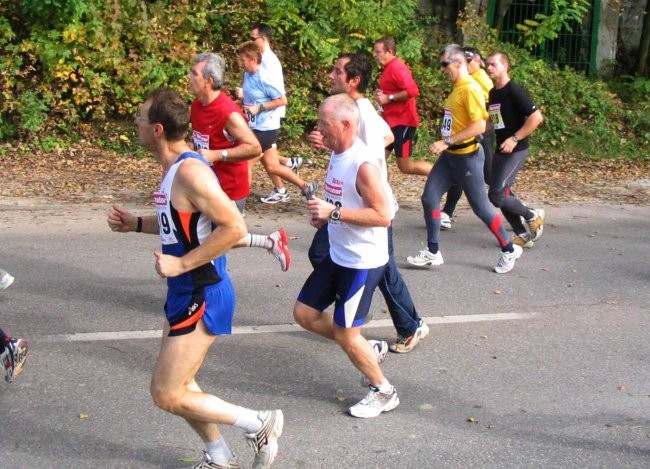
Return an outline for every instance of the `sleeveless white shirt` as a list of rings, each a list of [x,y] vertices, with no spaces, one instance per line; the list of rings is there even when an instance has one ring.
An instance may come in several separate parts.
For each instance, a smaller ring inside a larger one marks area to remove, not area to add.
[[[370,227],[360,226],[338,221],[329,220],[328,229],[330,244],[330,256],[335,263],[344,267],[359,269],[369,269],[379,267],[388,262],[388,248],[387,229],[383,227]],[[369,163],[381,170],[376,157],[361,140],[357,139],[353,146],[341,154],[332,153],[327,174],[325,180],[324,191],[326,200],[339,207],[356,208],[362,208],[367,207],[356,188],[357,174],[360,166],[365,163]]]

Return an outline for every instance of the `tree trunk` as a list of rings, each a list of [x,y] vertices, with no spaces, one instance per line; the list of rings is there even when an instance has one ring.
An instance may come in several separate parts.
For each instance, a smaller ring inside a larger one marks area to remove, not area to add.
[[[639,49],[638,63],[637,72],[641,75],[645,75],[647,68],[649,49],[650,51],[650,15],[648,10],[650,5],[646,5],[642,32]]]

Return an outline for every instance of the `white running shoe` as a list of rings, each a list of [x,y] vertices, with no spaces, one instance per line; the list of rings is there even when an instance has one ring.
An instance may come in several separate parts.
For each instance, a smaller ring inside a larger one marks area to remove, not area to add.
[[[422,340],[426,338],[429,334],[429,328],[427,324],[421,319],[420,320],[418,330],[420,333],[420,340]]]
[[[441,226],[441,230],[450,230],[451,228],[452,222],[452,218],[445,212],[441,212],[441,216],[440,220]]]
[[[388,350],[388,344],[386,341],[372,340],[368,340],[374,351],[377,359],[377,363],[380,364],[385,360]]]
[[[513,244],[513,252],[502,252],[497,264],[494,268],[495,272],[500,274],[509,272],[514,268],[515,262],[523,253],[523,248],[517,244]]]
[[[5,380],[9,383],[13,382],[22,372],[26,362],[28,351],[28,346],[25,340],[18,338],[13,338],[7,337],[6,339],[4,352],[0,356],[0,365],[4,368],[5,374]]]
[[[263,469],[270,468],[277,454],[278,448],[278,440],[282,433],[283,427],[283,413],[280,409],[276,410],[258,411],[258,419],[263,422],[260,430],[253,434],[249,434],[245,433],[244,435],[248,444],[253,450],[255,454],[252,469]]]
[[[282,227],[280,229],[270,234],[269,237],[273,242],[272,248],[268,249],[268,252],[272,254],[280,263],[282,271],[286,271],[289,269],[291,262],[291,254],[288,245],[288,237],[286,232]]]
[[[0,290],[2,290],[6,289],[13,284],[13,283],[15,279],[12,275],[5,271],[1,270],[2,274],[0,277]]]
[[[379,416],[382,412],[387,412],[396,408],[400,404],[395,387],[393,387],[392,392],[387,394],[381,392],[375,387],[371,385],[369,388],[369,393],[358,403],[348,409],[349,414],[355,417],[362,418],[371,418]]]
[[[298,174],[299,173],[299,169],[302,167],[303,163],[303,159],[300,157],[290,157],[292,158],[288,158],[287,165],[292,169],[294,173]]]
[[[430,265],[435,266],[444,264],[444,261],[440,251],[434,254],[427,250],[421,250],[417,256],[407,256],[407,262],[412,265],[422,267]]]
[[[282,193],[274,189],[274,191],[266,197],[262,197],[260,200],[264,203],[269,204],[275,204],[281,202],[285,202],[283,203],[289,202],[289,195],[286,190]]]

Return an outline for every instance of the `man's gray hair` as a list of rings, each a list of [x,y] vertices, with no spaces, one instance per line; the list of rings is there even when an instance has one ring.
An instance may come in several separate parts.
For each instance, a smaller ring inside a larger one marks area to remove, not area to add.
[[[442,50],[440,56],[441,58],[447,56],[450,60],[459,61],[466,64],[467,62],[465,52],[463,48],[457,44],[449,44]]]
[[[225,75],[226,63],[224,58],[220,55],[216,53],[202,53],[195,56],[193,60],[194,64],[205,62],[205,66],[203,70],[203,77],[206,79],[212,79],[213,84],[212,86],[214,90],[219,90],[223,86]]]

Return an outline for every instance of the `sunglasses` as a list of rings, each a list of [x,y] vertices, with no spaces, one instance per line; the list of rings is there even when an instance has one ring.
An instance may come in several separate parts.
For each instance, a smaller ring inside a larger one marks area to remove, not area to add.
[[[445,68],[449,66],[451,64],[457,61],[457,59],[453,59],[449,61],[441,61],[440,63],[440,67],[444,69]]]

